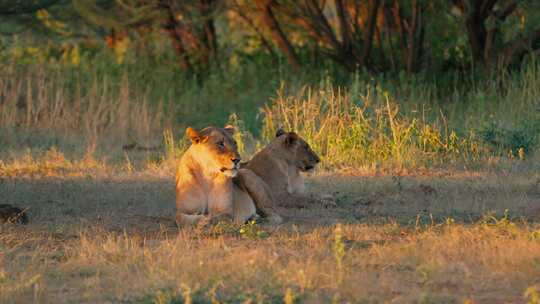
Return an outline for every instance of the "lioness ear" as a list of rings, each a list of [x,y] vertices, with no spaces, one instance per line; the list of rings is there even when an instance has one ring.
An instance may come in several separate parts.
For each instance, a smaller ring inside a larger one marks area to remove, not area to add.
[[[226,125],[224,128],[225,131],[231,136],[233,136],[235,132],[235,130],[234,126],[230,125]]]
[[[282,128],[279,128],[276,132],[275,136],[278,137],[286,133]]]
[[[289,147],[295,144],[298,139],[298,135],[294,132],[288,132],[285,139],[285,145]]]
[[[204,140],[204,136],[200,134],[197,130],[191,127],[188,127],[186,130],[186,135],[189,137],[193,144],[198,143],[199,143]]]

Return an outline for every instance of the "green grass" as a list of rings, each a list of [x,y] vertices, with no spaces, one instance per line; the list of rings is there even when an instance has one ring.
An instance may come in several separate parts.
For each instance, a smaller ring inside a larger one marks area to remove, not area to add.
[[[426,75],[371,78],[363,73],[343,78],[319,71],[310,75],[292,75],[278,67],[247,65],[203,79],[176,74],[174,69],[127,65],[108,67],[103,62],[94,67],[6,66],[0,78],[0,196],[4,202],[30,209],[30,226],[0,225],[0,301],[9,303],[50,302],[195,303],[275,303],[364,302],[479,303],[537,301],[539,290],[539,176],[538,145],[540,72],[534,64],[496,79],[459,82],[467,77],[458,74],[435,80]],[[228,122],[238,127],[236,136],[243,159],[248,159],[260,146],[272,138],[278,126],[299,132],[323,158],[322,169],[308,178],[308,193],[331,200],[334,204],[314,204],[302,209],[280,208],[287,222],[277,227],[249,223],[242,226],[219,226],[210,231],[180,231],[174,228],[174,164],[188,144],[182,133],[186,126],[222,125]],[[123,149],[123,145],[134,144],[145,149]]]
[[[277,126],[295,131],[304,136],[323,158],[325,169],[362,168],[399,170],[438,167],[449,165],[464,168],[478,166],[502,158],[536,160],[540,127],[540,72],[534,62],[525,65],[521,70],[503,74],[493,79],[480,75],[474,82],[458,72],[436,78],[421,74],[409,77],[401,74],[395,77],[385,76],[374,78],[364,74],[353,74],[346,78],[316,70],[295,75],[286,73],[281,66],[261,66],[262,62],[218,69],[205,77],[184,75],[172,68],[162,66],[152,69],[146,64],[107,65],[101,63],[94,66],[6,65],[0,79],[0,143],[0,154],[5,159],[13,159],[24,153],[37,154],[54,148],[73,161],[90,156],[109,163],[135,162],[137,168],[142,161],[155,167],[179,155],[186,143],[182,138],[184,127],[233,124],[241,131],[237,139],[241,144],[240,151],[246,158],[272,137]],[[121,147],[134,143],[157,152],[140,155],[126,154]]]

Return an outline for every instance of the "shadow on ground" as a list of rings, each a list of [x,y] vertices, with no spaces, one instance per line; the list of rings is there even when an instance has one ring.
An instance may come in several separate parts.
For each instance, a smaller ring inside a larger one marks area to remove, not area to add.
[[[320,175],[308,179],[308,189],[313,195],[312,203],[290,208],[280,207],[279,211],[288,221],[282,226],[309,230],[314,227],[332,225],[336,223],[386,223],[390,221],[414,225],[443,221],[450,217],[459,222],[474,222],[486,214],[501,216],[506,212],[512,217],[535,221],[540,219],[540,181],[537,177],[470,174],[448,176],[368,176]],[[31,223],[29,228],[40,228],[54,232],[73,233],[83,228],[98,226],[110,231],[149,233],[160,230],[174,231],[174,188],[173,179],[169,177],[137,176],[82,178],[5,179],[0,182],[1,203],[7,203],[28,209]]]

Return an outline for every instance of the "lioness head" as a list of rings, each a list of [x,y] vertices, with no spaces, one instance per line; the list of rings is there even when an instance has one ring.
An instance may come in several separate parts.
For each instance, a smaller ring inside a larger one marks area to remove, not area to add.
[[[207,172],[216,173],[221,173],[227,176],[232,177],[236,176],[239,168],[240,156],[237,150],[237,146],[236,142],[233,138],[234,128],[229,125],[224,128],[208,127],[200,131],[195,130],[194,128],[188,127],[186,131],[187,136],[191,139],[193,152],[192,154],[205,169]]]
[[[320,158],[311,148],[308,143],[294,132],[286,132],[281,129],[277,129],[276,136],[280,141],[286,152],[285,156],[289,162],[293,163],[299,170],[305,172],[314,170],[316,164],[320,162]]]

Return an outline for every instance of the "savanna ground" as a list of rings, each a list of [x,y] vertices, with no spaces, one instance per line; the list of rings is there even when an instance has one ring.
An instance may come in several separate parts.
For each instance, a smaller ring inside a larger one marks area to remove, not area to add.
[[[287,219],[285,224],[273,227],[262,224],[248,224],[241,227],[220,226],[204,231],[178,231],[174,226],[174,188],[172,175],[152,173],[109,173],[31,178],[17,177],[3,178],[0,184],[1,200],[29,207],[32,223],[26,226],[1,225],[1,302],[14,303],[82,303],[111,302],[134,303],[300,302],[319,303],[330,302],[465,303],[520,303],[537,300],[540,271],[540,177],[537,172],[515,168],[500,172],[431,172],[423,174],[389,175],[334,173],[315,174],[308,179],[308,191],[325,197],[326,203],[298,209],[279,209]]]
[[[463,0],[443,1],[391,0],[336,0],[332,1],[244,0],[0,0],[0,204],[11,204],[28,210],[29,225],[0,224],[0,303],[510,303],[540,303],[540,2],[536,0]],[[280,226],[252,222],[238,227],[222,223],[204,230],[178,230],[174,225],[174,167],[188,143],[183,134],[186,127],[220,126],[234,124],[241,157],[246,160],[273,137],[278,126],[302,135],[323,160],[307,181],[312,203],[280,210],[287,221]]]
[[[412,103],[413,97],[430,95],[420,89],[395,93],[403,102],[389,92],[358,82],[342,92],[324,84],[320,91],[303,88],[278,91],[263,110],[261,133],[254,136],[236,114],[228,118],[239,130],[237,137],[244,160],[271,137],[277,125],[300,132],[323,158],[322,167],[308,179],[308,192],[323,198],[324,203],[279,210],[288,220],[278,227],[256,222],[237,227],[219,225],[207,230],[179,230],[174,227],[174,166],[186,143],[179,124],[167,123],[168,116],[186,112],[185,104],[167,111],[149,106],[124,75],[116,91],[97,81],[87,88],[68,85],[62,80],[25,72],[1,82],[3,95],[0,176],[0,200],[28,209],[30,225],[0,225],[0,300],[7,303],[157,303],[230,302],[323,303],[327,302],[468,303],[539,303],[540,281],[540,178],[535,140],[536,135],[538,74],[535,68],[517,82],[508,81],[508,89],[486,107],[449,106],[435,114]],[[480,93],[474,91],[455,98],[476,98]],[[481,98],[491,99],[489,90],[481,92]],[[483,115],[490,115],[492,123],[484,123]],[[502,100],[520,100],[510,106]]]
[[[210,79],[203,85],[187,82],[172,86],[168,74],[158,74],[147,79],[128,67],[103,76],[99,71],[28,69],[6,66],[7,77],[0,77],[0,201],[28,209],[30,225],[0,225],[0,301],[8,303],[200,303],[269,303],[386,303],[539,303],[540,297],[540,164],[538,155],[540,72],[534,63],[514,74],[470,86],[425,85],[421,82],[365,79],[357,74],[344,88],[331,82],[330,77],[322,77],[319,84],[305,86],[292,81],[265,83],[245,69],[237,74],[245,80]],[[222,224],[207,230],[179,230],[174,227],[174,165],[187,145],[182,133],[186,125],[221,125],[227,121],[236,126],[240,152],[245,160],[272,137],[278,125],[299,132],[322,157],[322,165],[308,180],[308,191],[320,201],[300,208],[280,208],[287,222],[276,227],[252,222],[238,228]],[[263,93],[274,85],[274,93]]]

